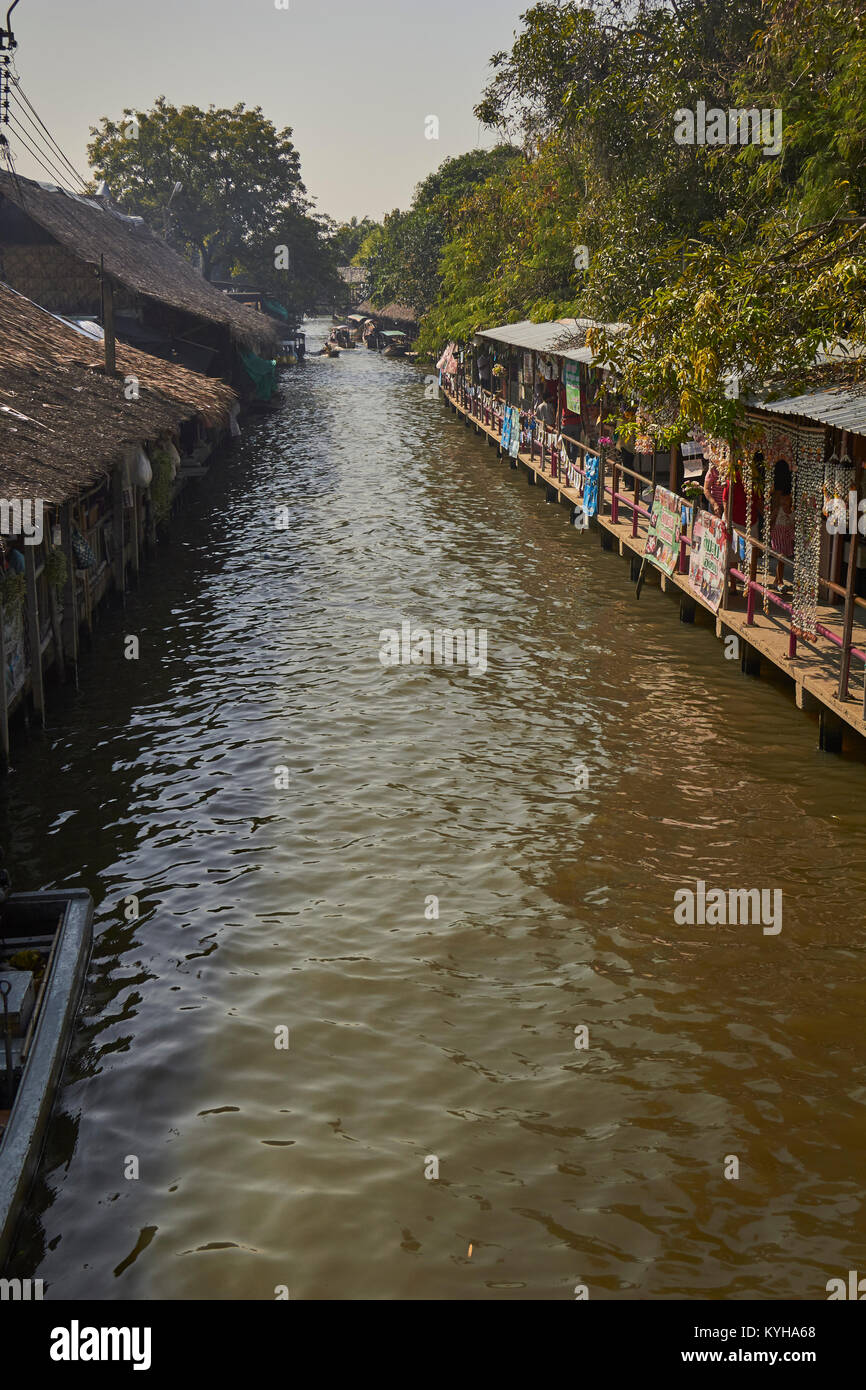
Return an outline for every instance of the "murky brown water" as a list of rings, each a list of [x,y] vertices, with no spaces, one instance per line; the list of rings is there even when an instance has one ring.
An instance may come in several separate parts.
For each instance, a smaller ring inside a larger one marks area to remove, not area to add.
[[[217,469],[189,503],[128,611],[105,619],[76,695],[54,692],[49,733],[18,746],[14,770],[0,789],[3,837],[18,888],[85,882],[96,896],[98,936],[80,1030],[15,1271],[45,1278],[48,1297],[268,1299],[284,1284],[294,1298],[568,1298],[581,1282],[594,1298],[824,1298],[826,1280],[866,1266],[861,1200],[866,1113],[863,765],[817,754],[815,728],[781,687],[745,679],[707,630],[680,627],[672,601],[650,588],[636,605],[625,563],[582,534],[438,403],[426,401],[419,372],[361,350],[293,372],[284,414],[254,423],[233,461]],[[409,618],[426,627],[472,625],[488,632],[488,671],[381,666],[378,633]],[[675,926],[673,892],[700,878],[711,886],[783,888],[783,931],[770,937],[757,925]],[[124,631],[142,634],[142,661],[122,660]],[[125,895],[140,896],[140,920],[124,921]],[[290,530],[274,529],[275,507],[289,505]],[[724,1179],[726,1155],[739,1156],[740,1178]],[[274,1047],[278,1027],[290,1028],[290,1050]],[[425,1179],[428,1155],[439,1158],[439,1181]],[[574,1048],[579,1026],[589,1027],[589,1051]],[[139,1179],[123,1177],[129,1155],[138,1157]],[[289,789],[274,786],[277,767],[289,768]]]

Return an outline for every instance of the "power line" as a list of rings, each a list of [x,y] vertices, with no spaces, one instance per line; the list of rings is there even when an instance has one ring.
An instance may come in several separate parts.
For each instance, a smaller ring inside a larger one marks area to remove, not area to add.
[[[45,158],[50,162],[54,159],[55,149],[41,133],[35,123],[24,108],[18,103],[17,112],[25,117],[34,132],[29,138],[40,142],[45,147],[44,152]],[[59,156],[63,159],[80,185],[83,190],[86,186],[84,182],[73,168],[58,147]],[[62,181],[68,183],[70,179],[69,173],[61,166],[62,172]],[[10,114],[14,115],[14,110],[10,110]]]
[[[11,79],[15,89],[16,96],[20,98],[35,118],[56,153],[82,186],[86,188],[86,181],[68,158],[41,118],[21,86],[20,78],[16,71]],[[28,116],[28,120],[32,119]]]
[[[40,151],[31,144],[23,128],[14,113],[10,112],[9,117],[10,121],[20,128],[15,133],[15,138],[21,142],[43,171],[48,175],[52,182],[59,178],[61,185],[68,180],[68,176],[58,170],[55,165],[48,167]],[[11,126],[6,128],[11,130]]]

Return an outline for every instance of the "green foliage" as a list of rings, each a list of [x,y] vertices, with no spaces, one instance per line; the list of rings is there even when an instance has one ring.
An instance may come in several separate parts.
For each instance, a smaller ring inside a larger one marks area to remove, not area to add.
[[[174,493],[171,458],[166,448],[158,443],[149,450],[153,476],[149,489],[149,493],[155,523],[160,523],[166,520],[169,514]]]
[[[26,589],[25,575],[9,570],[0,577],[0,600],[5,612],[10,619],[24,600]]]
[[[445,247],[456,232],[469,202],[488,181],[507,178],[508,170],[522,159],[518,151],[509,146],[499,146],[490,151],[476,150],[448,160],[417,186],[411,207],[406,213],[396,209],[385,217],[382,227],[371,230],[362,244],[357,259],[365,264],[370,276],[373,301],[380,305],[395,300],[411,303],[419,314],[424,314],[436,301],[442,286],[441,258]]]
[[[337,285],[336,262],[328,248],[328,220],[314,215],[301,179],[300,161],[290,127],[279,131],[258,107],[248,109],[241,103],[231,108],[175,107],[160,96],[148,113],[125,108],[121,122],[103,116],[99,126],[92,128],[88,156],[98,179],[107,181],[113,198],[129,212],[142,216],[157,233],[165,235],[184,253],[199,260],[206,279],[233,273],[257,276],[287,308],[300,312]],[[289,248],[289,269],[276,269],[276,247],[284,245]],[[134,120],[138,137],[130,137]],[[183,186],[174,194],[176,181]]]
[[[328,244],[336,263],[341,266],[357,263],[356,259],[364,241],[380,224],[366,216],[361,219],[353,216],[350,221],[339,224],[330,223],[328,229]]]
[[[462,198],[441,255],[441,288],[422,325],[420,347],[432,353],[449,337],[466,338],[481,325],[573,315],[630,324],[626,334],[595,333],[592,340],[616,367],[624,394],[645,404],[667,439],[680,437],[693,422],[725,436],[736,426],[744,393],[807,384],[816,378],[815,354],[843,338],[866,344],[866,264],[863,249],[866,180],[866,3],[810,0],[696,0],[583,3],[543,0],[527,9],[511,50],[493,55],[491,79],[476,109],[479,120],[522,143],[523,155]],[[679,145],[673,137],[677,109],[694,110],[699,99],[709,107],[782,109],[783,152],[769,158],[759,146]],[[841,370],[847,380],[858,375],[858,363],[849,359]],[[575,249],[588,248],[588,270],[575,263]]]
[[[57,591],[62,591],[67,581],[68,567],[66,555],[60,547],[54,547],[49,549],[44,566],[44,572],[47,583]]]

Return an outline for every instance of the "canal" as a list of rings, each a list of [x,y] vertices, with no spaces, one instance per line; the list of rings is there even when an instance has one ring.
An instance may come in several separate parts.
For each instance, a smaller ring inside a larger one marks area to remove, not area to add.
[[[671,598],[648,586],[637,604],[624,560],[601,549],[426,392],[418,369],[360,349],[286,373],[286,406],[249,422],[244,438],[190,495],[125,612],[110,609],[80,670],[80,690],[52,691],[48,730],[18,740],[0,798],[6,861],[17,889],[85,883],[97,902],[97,937],[79,1029],[12,1272],[45,1279],[47,1298],[273,1299],[281,1287],[293,1298],[572,1299],[579,1284],[594,1298],[825,1298],[826,1280],[863,1267],[862,1144],[866,1116],[863,763],[817,754],[814,725],[772,681],[749,681],[707,630],[680,626]],[[470,626],[487,632],[487,669],[381,665],[379,632],[408,620],[427,628]],[[676,926],[673,894],[701,878],[710,886],[783,890],[783,930],[771,936],[754,924]],[[140,635],[140,660],[124,660],[124,635]]]

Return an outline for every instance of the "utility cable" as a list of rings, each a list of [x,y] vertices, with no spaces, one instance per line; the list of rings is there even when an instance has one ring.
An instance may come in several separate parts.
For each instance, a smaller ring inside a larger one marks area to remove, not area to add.
[[[55,162],[55,149],[40,133],[39,129],[22,105],[18,104],[10,109],[10,115],[18,114],[27,120],[32,130],[32,134],[28,132],[28,138],[36,142],[41,142],[41,146],[44,147],[44,158],[49,162],[54,162],[56,167],[62,172],[62,182],[70,184],[70,175],[64,167]],[[71,165],[73,175],[80,184],[83,190],[87,187],[79,177]],[[19,127],[24,131],[24,128],[18,120]],[[62,159],[62,150],[59,155]]]
[[[20,128],[15,133],[15,138],[21,142],[40,167],[48,176],[52,183],[59,179],[61,185],[69,179],[53,165],[49,168],[42,157],[41,152],[32,145],[16,116],[10,112],[10,121]],[[11,131],[11,125],[6,128]]]
[[[82,186],[86,188],[86,181],[81,175],[66,155],[38,113],[21,86],[21,81],[16,69],[11,76],[10,81],[15,91],[16,96],[20,98],[38,123],[59,157]]]

